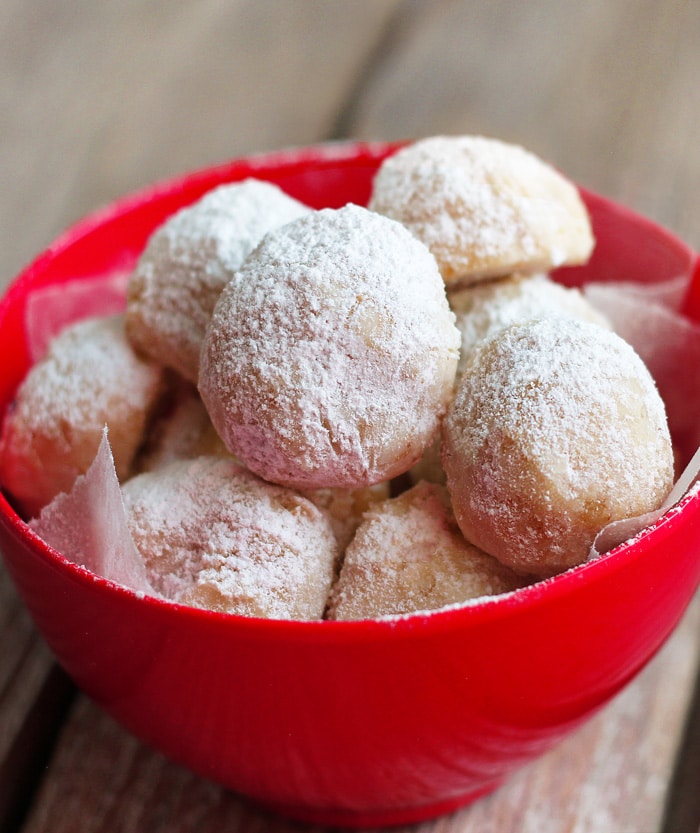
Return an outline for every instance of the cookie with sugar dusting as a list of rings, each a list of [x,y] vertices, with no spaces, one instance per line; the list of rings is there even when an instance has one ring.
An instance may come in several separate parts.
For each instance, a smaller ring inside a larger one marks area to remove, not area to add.
[[[122,491],[128,526],[136,547],[144,559],[147,576],[154,589],[169,600],[213,610],[248,616],[282,619],[321,619],[332,582],[337,546],[329,520],[312,502],[290,490],[261,480],[231,460],[215,456],[176,461],[155,471],[141,474],[123,484]]]
[[[473,352],[483,340],[508,326],[541,318],[562,317],[574,318],[590,322],[609,329],[610,325],[606,318],[592,306],[578,289],[564,287],[543,274],[529,275],[514,275],[457,289],[448,293],[448,299],[455,314],[457,327],[461,335],[461,346],[456,381],[458,382]],[[422,479],[440,483],[446,482],[440,454],[440,439],[439,434],[421,459],[411,470],[411,480],[415,483]]]
[[[126,325],[129,338],[142,353],[177,371],[187,380],[197,383],[201,344],[208,321],[220,292],[249,253],[268,231],[307,213],[310,209],[285,193],[274,184],[251,178],[240,182],[218,186],[194,203],[180,210],[163,223],[151,236],[129,280],[127,292]]]
[[[490,281],[458,289],[448,295],[450,304],[456,315],[457,326],[461,334],[461,344],[458,379],[474,350],[484,339],[513,324],[545,318],[560,317],[571,318],[589,322],[610,329],[610,322],[586,298],[578,289],[565,287],[544,274],[525,275],[517,274],[502,279]]]
[[[0,444],[0,481],[29,515],[34,515],[60,492],[69,491],[77,477],[87,471],[97,452],[104,428],[107,424],[117,474],[121,480],[128,476],[135,455],[142,441],[150,416],[163,390],[163,374],[161,366],[142,359],[134,352],[125,335],[123,316],[86,319],[63,330],[51,343],[47,355],[30,369],[5,417]]]
[[[180,379],[169,379],[170,384],[151,422],[139,452],[134,462],[133,473],[136,474],[161,468],[174,461],[194,458],[200,456],[230,456],[214,428],[195,386]]]
[[[435,136],[418,141],[401,149],[382,163],[375,177],[369,207],[406,225],[435,255],[446,284],[467,283],[517,272],[545,272],[559,266],[584,263],[590,256],[594,243],[589,217],[576,187],[540,158],[519,146],[480,136]]]
[[[595,535],[608,523],[653,511],[661,505],[673,483],[673,455],[665,408],[650,373],[632,347],[613,332],[593,324],[572,319],[552,318],[511,326],[487,339],[474,353],[465,370],[443,427],[442,453],[447,482],[458,523],[466,538],[516,571],[541,576],[550,576],[586,561]]]
[[[504,593],[522,586],[523,580],[502,564],[465,540],[454,519],[447,490],[442,486],[421,482],[399,496],[375,505],[369,509],[346,552],[340,574],[331,594],[328,618],[341,620],[371,618],[434,610],[482,597]]]
[[[335,534],[339,549],[339,556],[343,553],[350,542],[366,511],[378,502],[388,499],[390,495],[390,484],[387,480],[373,485],[354,489],[338,488],[325,488],[304,491],[303,495],[324,511],[328,516]]]
[[[258,475],[270,481],[305,489],[332,487],[356,488],[386,480],[407,470],[418,459],[434,435],[451,396],[460,340],[435,261],[430,252],[399,223],[352,204],[342,208],[320,210],[268,233],[221,294],[203,343],[199,388],[213,424],[231,452]]]

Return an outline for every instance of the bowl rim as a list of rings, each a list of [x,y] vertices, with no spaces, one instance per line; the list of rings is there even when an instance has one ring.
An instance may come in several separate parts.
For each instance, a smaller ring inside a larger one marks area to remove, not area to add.
[[[94,573],[69,559],[44,541],[14,511],[0,492],[0,522],[27,545],[32,547],[48,567],[99,593],[113,594],[138,605],[147,604],[153,612],[187,617],[201,624],[219,626],[227,621],[239,629],[264,635],[281,630],[291,633],[301,641],[314,640],[325,635],[353,642],[382,635],[394,638],[401,635],[433,634],[467,621],[476,624],[507,618],[523,609],[565,598],[582,587],[595,583],[601,575],[619,573],[639,556],[639,550],[649,538],[666,538],[681,520],[681,513],[687,504],[700,502],[700,487],[696,486],[690,490],[656,522],[645,528],[637,535],[599,556],[564,572],[503,594],[483,597],[429,611],[353,620],[297,620],[256,617],[192,607],[138,591]]]
[[[480,598],[434,610],[348,621],[270,619],[196,608],[142,593],[94,573],[70,560],[40,538],[15,511],[0,491],[0,522],[12,536],[32,548],[49,567],[100,593],[113,594],[135,604],[147,604],[153,612],[189,617],[194,621],[217,626],[228,622],[233,627],[262,635],[282,630],[304,641],[328,637],[334,640],[355,641],[385,635],[394,638],[402,634],[433,633],[452,628],[463,621],[482,622],[510,616],[519,610],[569,595],[582,586],[596,582],[600,575],[619,571],[638,557],[640,548],[650,537],[655,541],[669,535],[681,520],[682,509],[700,501],[700,487],[694,485],[657,520],[629,540],[598,556],[557,575],[507,593]],[[377,163],[406,144],[408,140],[390,142],[342,140],[288,148],[245,156],[163,179],[130,192],[87,214],[69,226],[19,272],[0,296],[0,323],[16,295],[23,296],[27,284],[32,285],[55,258],[107,223],[117,220],[151,201],[181,192],[210,187],[211,182],[235,181],[251,176],[274,179],[274,171],[303,171],[312,163],[317,170],[338,166],[351,167]],[[671,231],[629,208],[581,186],[577,186],[584,198],[611,205],[657,238],[663,238],[688,264],[689,270],[698,269],[700,255]]]

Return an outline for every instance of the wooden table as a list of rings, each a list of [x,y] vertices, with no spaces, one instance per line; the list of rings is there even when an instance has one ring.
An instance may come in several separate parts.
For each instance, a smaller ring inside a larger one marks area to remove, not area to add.
[[[25,261],[82,213],[152,180],[250,152],[344,137],[395,139],[447,132],[482,133],[521,143],[549,159],[581,183],[624,202],[672,228],[696,248],[700,245],[700,4],[691,0],[558,0],[450,2],[446,0],[200,0],[111,0],[4,0],[0,6],[0,282],[4,285]],[[305,830],[250,809],[241,799],[178,768],[137,742],[77,692],[55,666],[0,567],[0,833],[155,833]],[[697,693],[700,646],[700,599],[696,599],[675,635],[648,668],[594,720],[493,795],[453,815],[411,828],[426,833],[571,833],[697,833],[700,817],[700,698]]]

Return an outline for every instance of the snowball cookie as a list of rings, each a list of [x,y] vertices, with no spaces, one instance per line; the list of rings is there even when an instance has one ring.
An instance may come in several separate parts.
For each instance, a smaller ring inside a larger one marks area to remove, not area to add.
[[[374,504],[389,498],[390,494],[390,484],[387,480],[370,486],[355,489],[331,488],[309,490],[302,493],[317,506],[325,511],[331,523],[338,545],[339,555],[343,553],[350,542],[366,511]]]
[[[435,261],[429,251],[400,224],[352,204],[342,208],[319,210],[268,234],[225,288],[217,304],[203,344],[199,388],[213,424],[231,452],[253,471],[267,480],[299,488],[360,487],[388,479],[410,468],[431,440],[451,396],[460,340]]]
[[[456,322],[462,338],[460,358],[457,375],[460,376],[473,350],[483,339],[512,324],[553,316],[575,318],[610,328],[609,321],[575,288],[568,288],[555,282],[545,274],[527,275],[520,274],[459,289],[449,294],[448,299],[456,317]]]
[[[189,459],[200,456],[230,456],[214,428],[195,386],[183,381],[176,382],[163,399],[150,425],[142,447],[134,463],[135,474],[161,468],[176,460]]]
[[[445,487],[423,481],[398,497],[378,504],[369,510],[346,552],[339,578],[331,594],[328,619],[360,619],[433,610],[476,598],[510,591],[522,585],[522,580],[506,567],[465,540],[456,524]]]
[[[482,340],[509,325],[539,318],[558,316],[578,318],[609,328],[608,320],[591,305],[578,289],[570,289],[556,283],[545,274],[527,275],[517,274],[505,278],[497,279],[461,288],[449,293],[448,299],[455,314],[457,327],[460,331],[462,340],[457,375],[458,382],[473,351]],[[426,451],[421,459],[411,470],[411,478],[414,483],[424,479],[439,483],[445,482],[438,437]]]
[[[0,440],[0,482],[17,500],[23,511],[32,516],[61,492],[70,490],[76,478],[87,470],[95,457],[106,424],[118,477],[123,480],[128,474],[135,454],[142,440],[146,424],[162,390],[162,368],[136,356],[125,336],[123,316],[87,319],[66,328],[52,342],[46,357],[31,368],[6,415]]]
[[[128,524],[136,547],[145,560],[147,576],[154,589],[170,600],[198,607],[250,616],[284,619],[321,619],[333,577],[336,543],[327,517],[309,501],[290,490],[264,482],[230,460],[218,457],[202,457],[190,460],[177,461],[157,471],[141,474],[123,484],[122,491]]]
[[[593,324],[572,319],[552,318],[512,326],[483,341],[467,366],[443,427],[443,462],[458,524],[468,539],[518,572],[549,576],[585,561],[596,533],[609,522],[658,509],[673,484],[673,458],[664,405],[646,367],[633,349],[616,334]]]
[[[420,460],[410,469],[408,474],[410,482],[414,485],[423,480],[443,485],[447,482],[442,463],[441,450],[441,435],[439,431],[424,452]]]
[[[128,336],[140,351],[163,364],[176,370],[185,378],[197,383],[200,348],[205,329],[219,294],[234,272],[268,230],[301,216],[310,209],[288,196],[274,184],[249,178],[242,182],[219,186],[191,205],[177,212],[153,233],[129,280],[127,292],[126,324]]]
[[[435,254],[445,283],[470,282],[520,271],[529,273],[549,270],[560,265],[584,263],[590,255],[594,242],[588,214],[575,186],[539,158],[518,146],[479,136],[438,136],[419,141],[400,150],[382,163],[375,177],[369,208],[403,222]]]

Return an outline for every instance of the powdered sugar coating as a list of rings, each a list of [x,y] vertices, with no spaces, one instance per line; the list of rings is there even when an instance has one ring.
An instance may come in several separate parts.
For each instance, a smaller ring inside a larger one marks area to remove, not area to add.
[[[480,597],[506,592],[521,586],[522,580],[496,560],[465,540],[455,521],[446,489],[442,486],[421,482],[398,497],[378,504],[369,509],[346,552],[339,578],[332,591],[328,619],[362,619],[432,610]]]
[[[593,237],[587,212],[575,186],[539,158],[519,146],[480,136],[434,136],[411,144],[384,161],[376,175],[369,207],[404,223],[435,254],[445,283],[469,282],[512,273],[547,271],[560,265],[581,263],[587,261],[593,246]]]
[[[355,489],[335,488],[326,488],[304,491],[303,495],[325,512],[331,523],[338,545],[339,555],[343,554],[361,521],[364,514],[369,508],[380,501],[388,499],[390,495],[390,484],[387,480],[370,486]]]
[[[307,489],[333,486],[353,488],[379,482],[407,470],[417,460],[435,432],[451,395],[460,341],[435,261],[426,248],[398,223],[352,204],[339,209],[322,209],[268,234],[222,293],[209,326],[202,350],[199,388],[214,425],[231,452],[266,480]]]
[[[587,322],[555,318],[514,325],[483,341],[468,364],[443,427],[443,462],[457,520],[466,538],[517,571],[547,577],[584,561],[597,532],[611,521],[643,514],[659,507],[673,482],[673,456],[664,406],[648,370],[631,347],[614,333]]]
[[[307,213],[310,209],[287,195],[274,184],[254,179],[248,179],[241,182],[218,186],[195,203],[180,210],[154,231],[129,281],[127,296],[127,333],[139,350],[165,365],[175,369],[185,378],[195,383],[198,377],[199,355],[204,332],[219,294],[248,254],[269,230]]]
[[[69,490],[78,475],[85,473],[96,455],[105,424],[108,428],[118,477],[127,477],[135,453],[142,440],[148,418],[162,390],[162,368],[136,356],[125,336],[123,316],[86,319],[63,330],[51,343],[47,356],[31,368],[19,389],[14,402],[7,412],[0,441],[0,481],[17,499],[28,514],[33,515],[57,494]]]
[[[179,380],[170,384],[167,393],[162,399],[157,412],[149,426],[148,431],[138,455],[134,462],[134,474],[159,469],[176,460],[190,459],[200,456],[230,456],[214,428],[195,386]]]
[[[142,474],[124,483],[122,490],[128,525],[136,546],[145,561],[148,580],[167,599],[219,611],[281,619],[317,619],[322,617],[333,575],[337,546],[327,517],[309,501],[290,490],[264,482],[230,460],[217,457],[203,457],[173,463],[157,471]]]
[[[610,328],[607,319],[589,303],[579,289],[566,287],[557,283],[544,274],[529,275],[515,275],[459,289],[448,294],[449,302],[456,315],[456,322],[461,334],[461,349],[457,376],[460,376],[473,351],[482,340],[512,324],[525,322],[541,318],[564,317],[579,319]]]
[[[461,346],[456,379],[457,385],[474,349],[486,338],[511,325],[541,318],[562,317],[577,318],[609,328],[608,320],[590,304],[579,290],[567,288],[551,280],[546,274],[514,275],[457,289],[448,293],[448,299],[455,314],[457,327],[461,335]],[[445,477],[441,459],[439,434],[419,461],[411,470],[411,479],[415,483],[422,479],[444,484]]]

